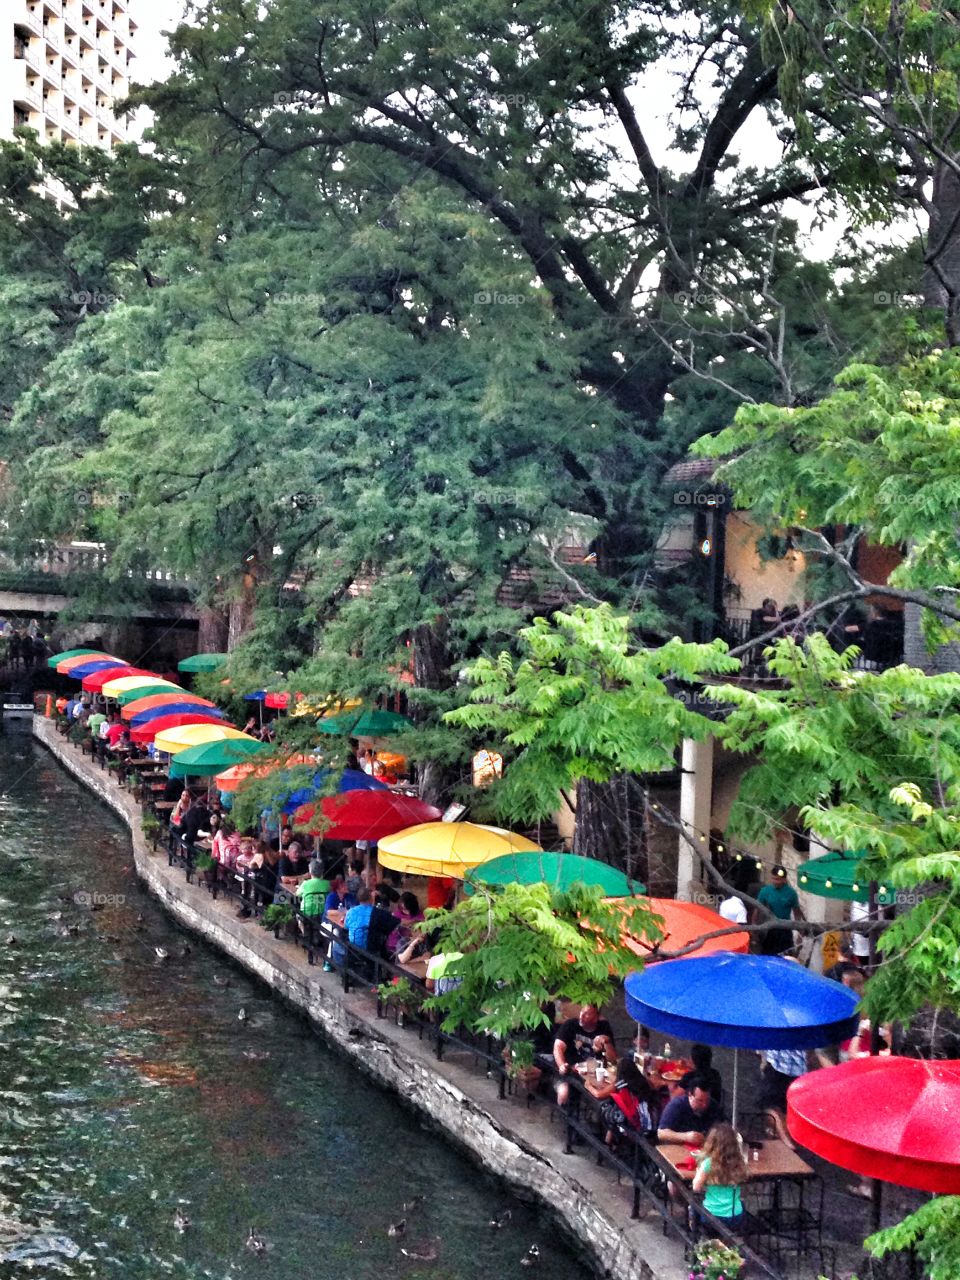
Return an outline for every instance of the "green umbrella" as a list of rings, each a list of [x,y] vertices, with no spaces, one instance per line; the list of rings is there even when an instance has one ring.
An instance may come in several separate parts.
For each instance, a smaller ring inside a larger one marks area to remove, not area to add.
[[[832,851],[826,854],[801,862],[798,869],[798,885],[804,890],[822,897],[865,903],[869,902],[869,877],[861,874],[860,868],[865,855],[859,852]],[[892,905],[895,901],[895,891],[889,890],[883,885],[878,885],[877,902],[881,905]]]
[[[228,660],[228,653],[199,653],[178,662],[178,670],[182,672],[204,672],[216,670]]]
[[[103,652],[100,650],[85,648],[77,648],[59,653],[52,656],[47,659],[48,666],[54,668],[61,662],[63,662],[71,658],[89,654]]]
[[[215,741],[184,749],[172,758],[169,771],[171,777],[212,776],[236,765],[246,762],[259,755],[271,755],[273,748],[267,744],[236,738]]]
[[[566,889],[577,882],[602,888],[605,897],[627,897],[645,893],[645,887],[614,867],[594,859],[568,853],[544,852],[516,852],[502,855],[481,864],[471,871],[466,881],[466,890],[468,894],[474,891],[470,881],[477,881],[489,885],[549,883],[553,888]]]
[[[364,711],[360,709],[318,719],[317,724],[318,731],[332,735],[348,735],[352,737],[381,737],[402,732],[413,727],[412,721],[400,714],[381,710],[372,710]]]
[[[153,684],[140,686],[121,692],[115,700],[122,706],[139,699],[158,694],[165,694],[183,692],[185,696],[190,696],[182,687],[172,682],[161,681]]]

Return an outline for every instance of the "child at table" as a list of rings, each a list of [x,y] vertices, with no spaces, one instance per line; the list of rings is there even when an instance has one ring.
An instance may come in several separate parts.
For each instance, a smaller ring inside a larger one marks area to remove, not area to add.
[[[748,1174],[737,1133],[729,1123],[721,1122],[711,1126],[702,1149],[696,1156],[700,1163],[691,1185],[695,1194],[703,1193],[703,1208],[714,1216],[721,1219],[730,1227],[736,1228],[741,1221],[744,1213],[740,1189],[741,1184],[747,1180]]]

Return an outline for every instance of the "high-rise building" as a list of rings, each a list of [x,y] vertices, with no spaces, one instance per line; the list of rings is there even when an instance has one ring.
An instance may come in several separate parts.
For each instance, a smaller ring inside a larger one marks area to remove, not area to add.
[[[0,138],[11,138],[16,127],[24,124],[37,131],[42,142],[58,140],[109,150],[128,138],[129,118],[114,116],[112,104],[126,97],[137,25],[129,13],[136,0],[0,0],[0,30],[4,30],[4,43],[0,50]]]

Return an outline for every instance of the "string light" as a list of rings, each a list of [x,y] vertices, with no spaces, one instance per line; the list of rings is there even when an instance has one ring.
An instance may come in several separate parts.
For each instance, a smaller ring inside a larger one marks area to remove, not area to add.
[[[860,886],[858,882],[854,881],[851,887],[853,892],[856,893],[860,891]]]
[[[824,887],[827,889],[832,889],[833,885],[832,879],[827,878],[824,883]]]

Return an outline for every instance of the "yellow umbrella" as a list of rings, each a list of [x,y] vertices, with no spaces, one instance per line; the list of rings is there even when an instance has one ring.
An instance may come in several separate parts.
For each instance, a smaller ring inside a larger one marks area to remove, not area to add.
[[[415,825],[378,842],[377,859],[383,866],[412,875],[462,878],[472,868],[494,857],[521,851],[541,851],[540,846],[518,834],[496,827],[466,822],[433,822]]]
[[[154,740],[154,746],[158,751],[170,754],[174,754],[187,748],[225,739],[245,739],[249,741],[257,740],[239,730],[225,726],[200,723],[173,728],[157,735]]]
[[[116,697],[121,693],[135,688],[164,683],[158,675],[146,675],[132,676],[128,675],[105,682],[100,691],[107,697]]]

